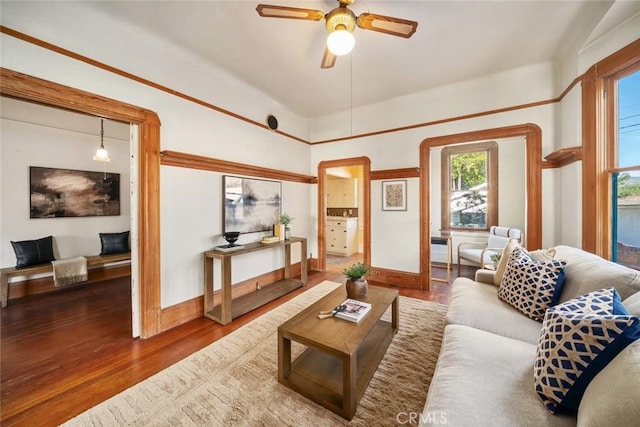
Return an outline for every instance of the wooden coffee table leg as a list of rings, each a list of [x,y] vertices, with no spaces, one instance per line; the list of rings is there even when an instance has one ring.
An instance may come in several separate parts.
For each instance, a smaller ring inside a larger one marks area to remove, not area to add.
[[[355,414],[357,406],[357,374],[357,354],[353,354],[343,358],[342,362],[343,364],[343,404],[344,416],[349,420],[351,420]]]
[[[397,332],[399,324],[399,299],[396,295],[396,297],[392,304],[392,325],[391,325],[394,332],[394,333]]]
[[[291,340],[285,338],[280,330],[278,332],[278,381],[282,383],[291,372]]]

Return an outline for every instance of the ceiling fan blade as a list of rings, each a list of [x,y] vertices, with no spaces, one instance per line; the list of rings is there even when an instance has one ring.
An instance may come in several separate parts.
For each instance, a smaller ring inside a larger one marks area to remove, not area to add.
[[[298,8],[272,5],[258,4],[256,10],[260,16],[264,17],[281,18],[293,19],[312,20],[316,21],[324,19],[324,13],[321,11],[309,9]]]
[[[329,51],[329,49],[325,47],[325,51],[323,57],[321,65],[321,68],[325,69],[326,68],[330,68],[334,66],[336,61],[336,55],[335,55]]]
[[[410,38],[415,32],[419,22],[381,15],[366,13],[361,13],[357,19],[357,26],[363,29],[374,31],[406,38]]]

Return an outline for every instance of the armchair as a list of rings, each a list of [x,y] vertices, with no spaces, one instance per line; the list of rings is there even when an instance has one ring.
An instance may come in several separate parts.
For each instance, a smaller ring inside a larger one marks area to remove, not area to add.
[[[486,243],[482,243],[462,242],[458,244],[457,250],[458,276],[460,275],[460,269],[461,261],[465,260],[482,268],[487,264],[491,264],[492,262],[490,257],[492,254],[501,253],[509,239],[513,238],[521,242],[522,235],[521,230],[513,228],[498,226],[491,226],[489,233],[488,238]]]

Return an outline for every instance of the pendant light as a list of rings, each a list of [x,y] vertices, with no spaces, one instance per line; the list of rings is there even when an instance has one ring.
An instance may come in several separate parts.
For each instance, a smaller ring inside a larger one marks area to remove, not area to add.
[[[94,160],[96,161],[105,163],[110,161],[110,159],[108,155],[108,153],[104,147],[104,130],[103,119],[101,119],[100,145],[93,159]],[[106,164],[105,167],[106,169]]]

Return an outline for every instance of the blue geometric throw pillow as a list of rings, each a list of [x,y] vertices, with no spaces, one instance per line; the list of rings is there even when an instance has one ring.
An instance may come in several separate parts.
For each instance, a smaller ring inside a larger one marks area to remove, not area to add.
[[[516,248],[509,256],[504,274],[498,290],[498,297],[534,320],[542,321],[548,308],[557,303],[565,280],[565,274],[564,269],[567,262],[559,260],[544,260],[534,261],[523,248]]]
[[[537,346],[537,352],[534,367],[534,379],[535,389],[546,408],[552,413],[575,413],[586,389],[593,378],[626,347],[634,341],[640,339],[640,318],[630,315],[622,304],[619,294],[614,288],[607,288],[580,296],[550,308],[546,313]]]

